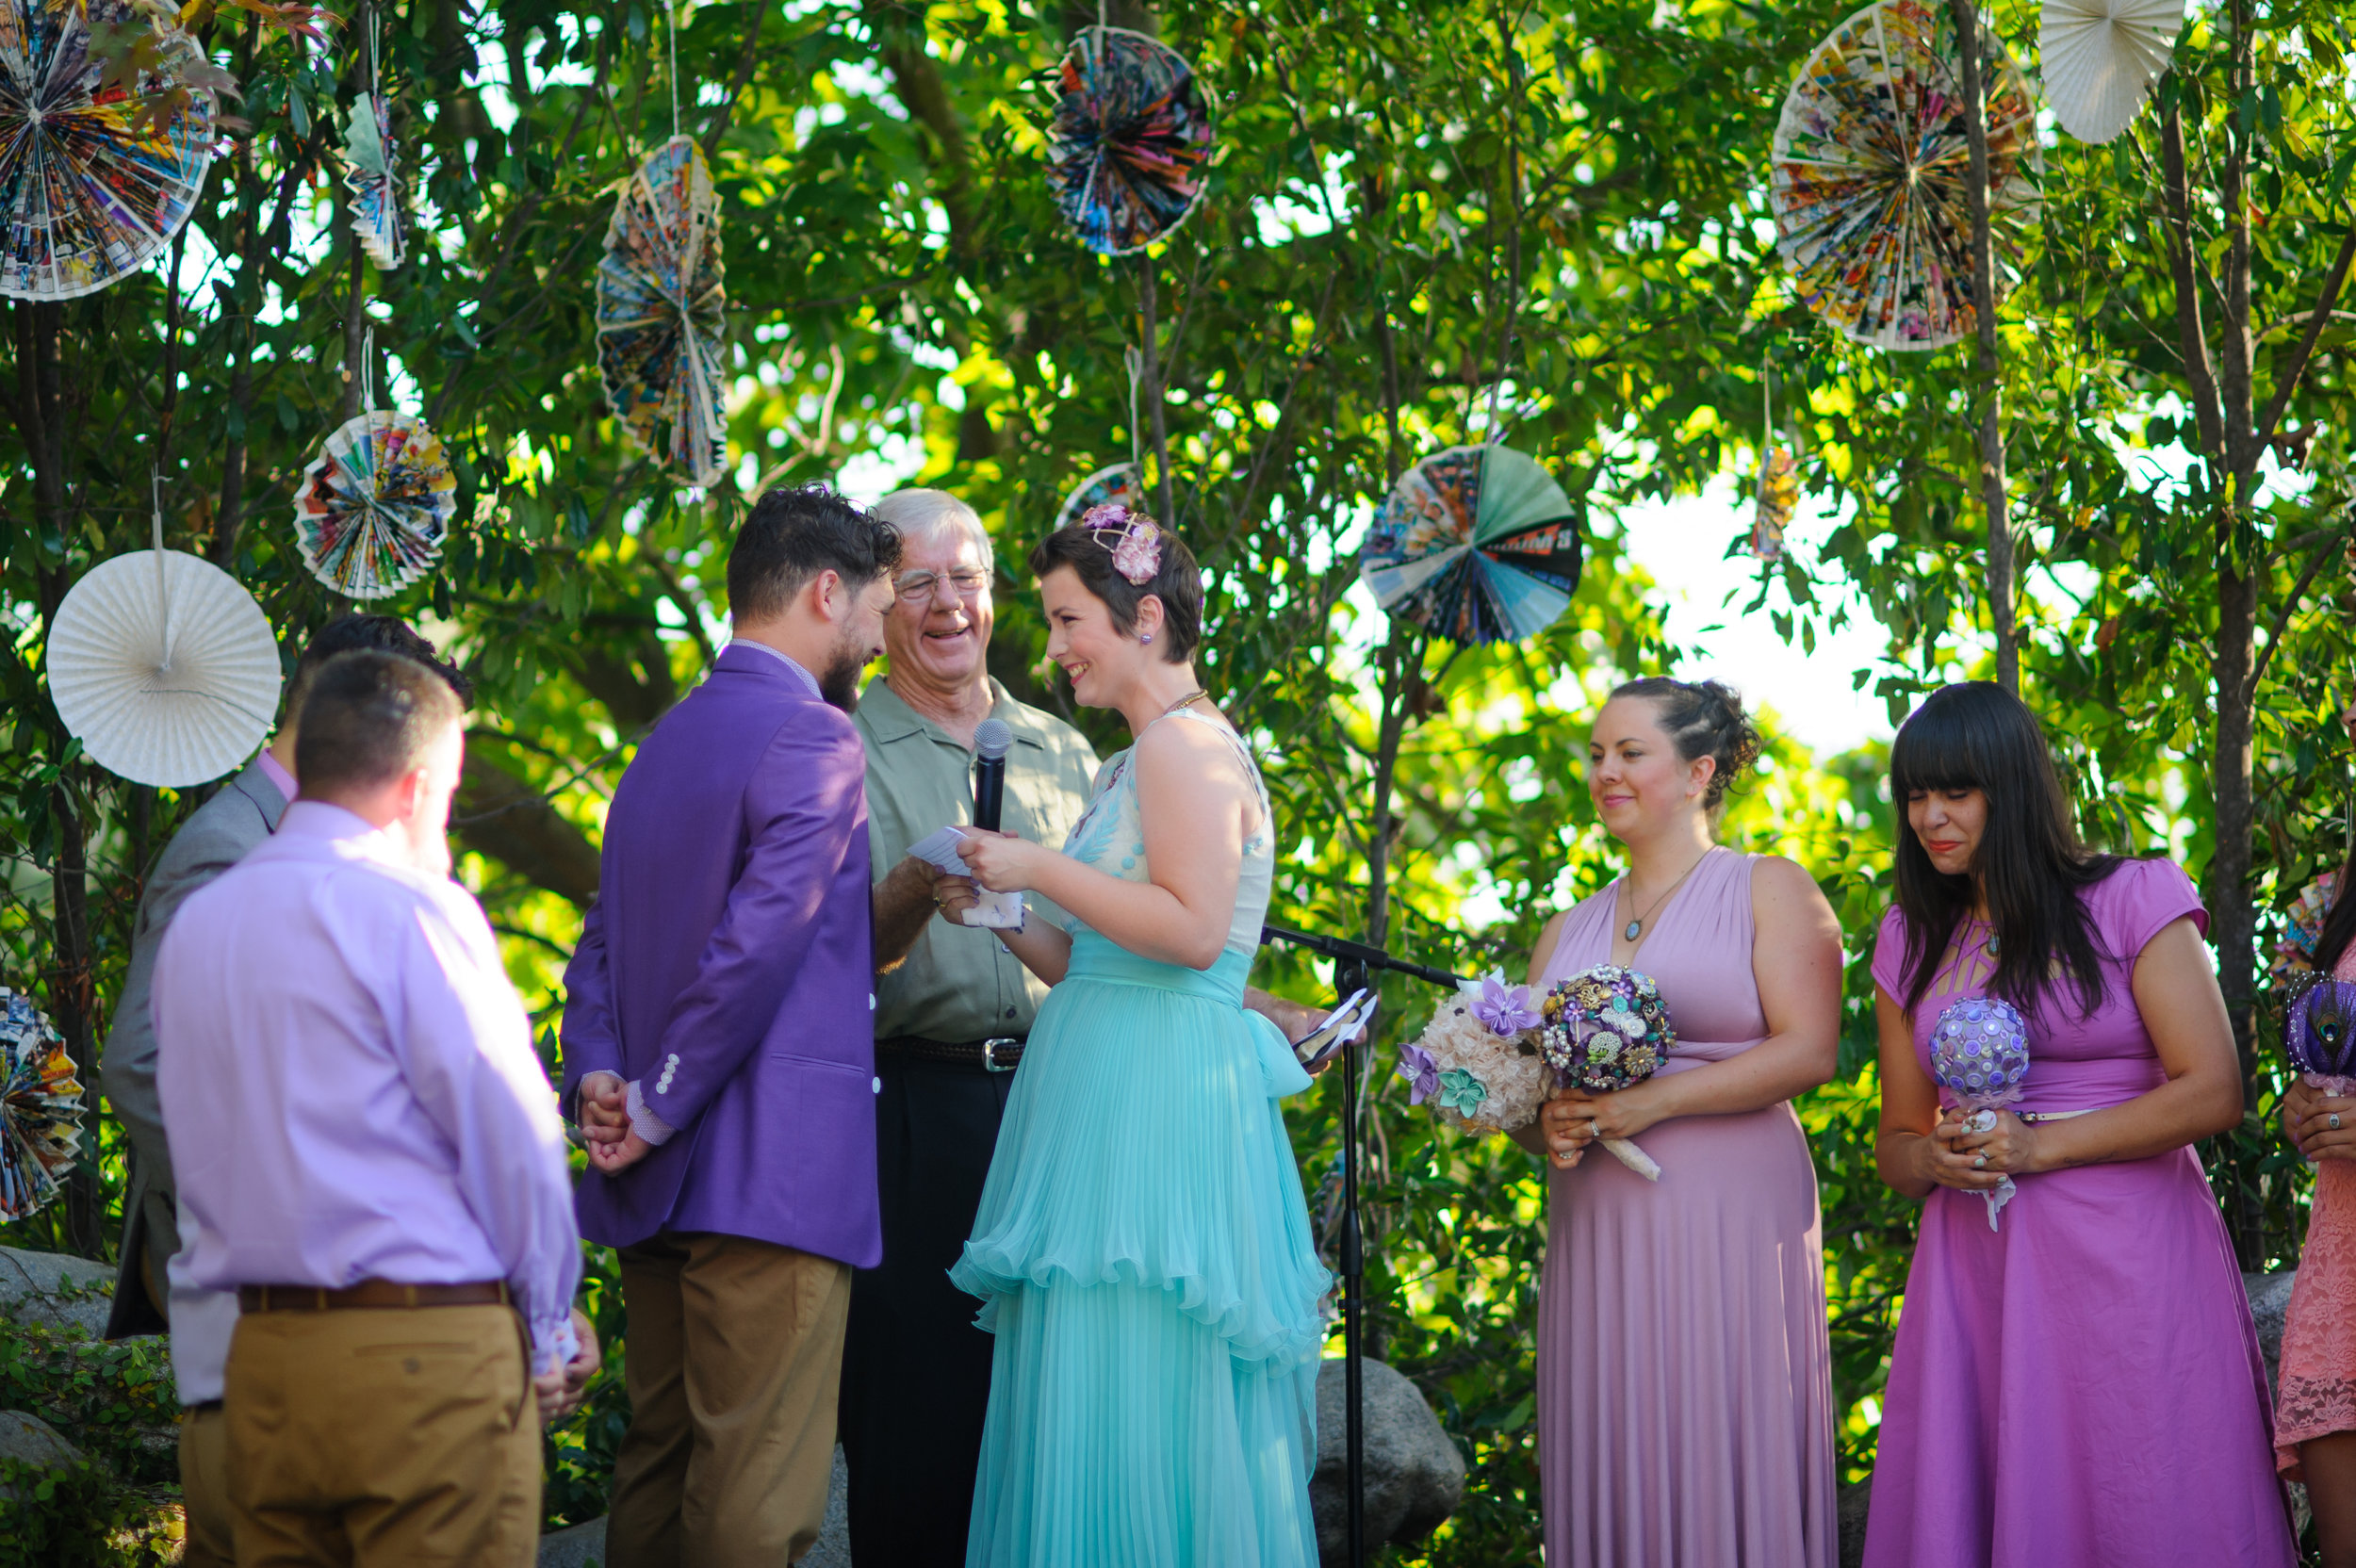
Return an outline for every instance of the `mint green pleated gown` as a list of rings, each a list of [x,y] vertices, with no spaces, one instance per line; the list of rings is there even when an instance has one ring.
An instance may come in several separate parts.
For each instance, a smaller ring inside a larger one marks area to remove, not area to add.
[[[1076,925],[1070,971],[1040,1009],[1013,1087],[973,1234],[951,1278],[983,1301],[979,1323],[996,1335],[991,1391],[970,1528],[967,1568],[1312,1568],[1317,1556],[1307,1487],[1315,1461],[1315,1384],[1331,1276],[1318,1261],[1278,1098],[1309,1083],[1276,1029],[1239,1006],[1269,889],[1272,840],[1266,825],[1246,848],[1235,925],[1222,958],[1206,972],[1143,959]],[[1147,879],[1128,752],[1110,761],[1065,852],[1131,881]]]

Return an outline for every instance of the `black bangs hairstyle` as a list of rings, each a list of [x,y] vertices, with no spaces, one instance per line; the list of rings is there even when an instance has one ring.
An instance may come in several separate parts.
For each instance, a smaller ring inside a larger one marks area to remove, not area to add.
[[[1976,879],[1988,910],[1998,947],[1989,991],[2030,1013],[2047,986],[2069,976],[2086,1017],[2102,1001],[2102,958],[2081,893],[2117,870],[2119,858],[2089,852],[2080,841],[2041,728],[2022,702],[1991,682],[1949,684],[1929,695],[1899,729],[1890,752],[1890,786],[1897,819],[1894,868],[1897,900],[1906,929],[1905,1005],[1910,1012],[1926,993],[1957,929],[1972,910]],[[1906,803],[1916,793],[1977,789],[1987,799],[1987,820],[1970,874],[1945,875],[1935,868],[1908,821]]]
[[[2313,973],[2327,977],[2332,974],[2339,961],[2356,937],[2356,897],[2348,896],[2349,890],[2356,889],[2356,856],[2352,856],[2339,872],[2332,903],[2319,931],[2312,962]]]
[[[1160,560],[1154,575],[1143,583],[1132,583],[1115,569],[1111,546],[1118,538],[1117,529],[1093,529],[1079,522],[1050,533],[1032,552],[1028,564],[1035,578],[1042,579],[1057,568],[1070,567],[1088,592],[1105,604],[1115,629],[1126,634],[1134,631],[1142,601],[1150,595],[1161,600],[1164,619],[1159,655],[1166,662],[1186,662],[1201,640],[1204,600],[1200,564],[1186,545],[1167,528],[1159,530]],[[1133,515],[1152,522],[1141,513]]]

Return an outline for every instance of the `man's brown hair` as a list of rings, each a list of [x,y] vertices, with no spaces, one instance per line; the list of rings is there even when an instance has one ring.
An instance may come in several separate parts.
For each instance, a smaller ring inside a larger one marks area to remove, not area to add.
[[[461,721],[463,710],[458,696],[440,670],[402,655],[372,649],[339,654],[317,669],[298,717],[296,773],[304,797],[317,799],[347,790],[367,790],[397,780],[420,765],[444,730]]]

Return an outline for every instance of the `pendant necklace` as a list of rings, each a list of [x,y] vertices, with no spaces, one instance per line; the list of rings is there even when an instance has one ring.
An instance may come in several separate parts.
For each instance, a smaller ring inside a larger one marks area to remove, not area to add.
[[[1645,923],[1658,913],[1661,906],[1693,873],[1710,851],[1706,849],[1702,857],[1698,858],[1676,882],[1654,901],[1653,905],[1642,915],[1630,920],[1623,930],[1624,939],[1633,943],[1639,939]],[[1622,879],[1624,886],[1628,881],[1625,873]]]
[[[1167,707],[1163,716],[1170,716],[1187,707],[1194,702],[1206,697],[1208,694],[1205,689],[1198,688]]]

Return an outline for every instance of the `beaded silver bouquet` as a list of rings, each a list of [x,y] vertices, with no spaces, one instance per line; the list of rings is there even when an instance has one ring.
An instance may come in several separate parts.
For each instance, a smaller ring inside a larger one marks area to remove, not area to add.
[[[1930,1034],[1933,1078],[1970,1114],[1963,1125],[1971,1132],[1986,1132],[1995,1125],[1997,1109],[2020,1099],[2030,1062],[2027,1024],[2020,1011],[1998,998],[1983,997],[1955,1002],[1940,1014]],[[1998,1215],[2017,1191],[2009,1175],[2002,1175],[1995,1188],[1984,1194],[1991,1231],[1998,1229]]]
[[[1540,1050],[1563,1085],[1594,1094],[1625,1089],[1654,1075],[1676,1042],[1674,1025],[1655,982],[1641,972],[1602,964],[1557,981],[1541,1003]],[[1661,1167],[1629,1139],[1602,1138],[1601,1145],[1639,1176],[1658,1182]]]

